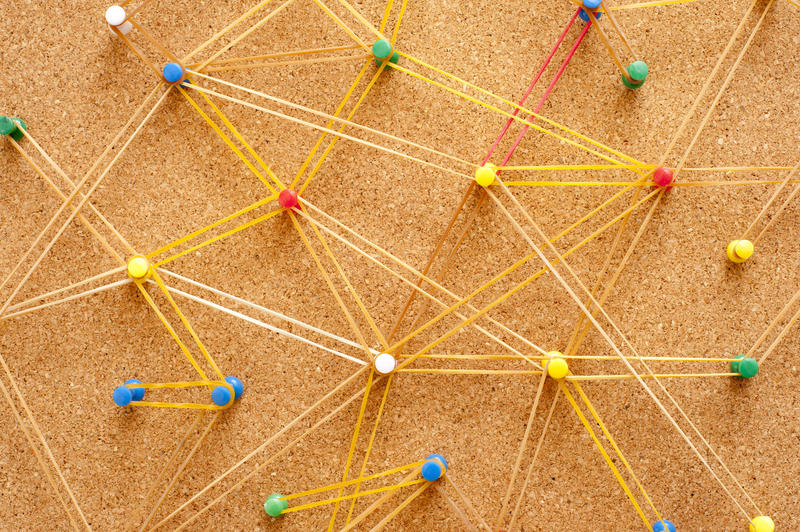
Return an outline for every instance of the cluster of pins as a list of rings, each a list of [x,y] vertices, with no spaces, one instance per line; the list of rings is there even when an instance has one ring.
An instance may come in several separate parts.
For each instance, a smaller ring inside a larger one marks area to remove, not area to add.
[[[134,405],[144,399],[147,386],[137,379],[130,379],[114,390],[113,401],[120,406]],[[243,391],[243,386],[240,380],[234,377],[226,377],[226,381],[234,390],[233,400],[228,387],[220,385],[212,390],[212,401],[219,406],[229,405],[240,397]],[[105,19],[110,29],[116,29],[123,35],[130,33],[133,27],[124,8],[115,4],[106,10]],[[388,40],[380,39],[374,43],[372,50],[377,66],[386,64],[386,68],[391,68],[391,64],[399,61],[399,55]],[[161,75],[164,82],[174,85],[190,83],[187,70],[180,63],[170,62],[163,67]],[[150,277],[150,263],[144,256],[135,256],[128,261],[127,273],[132,279],[141,281]],[[295,189],[284,189],[279,193],[278,202],[281,207],[287,210],[300,209],[300,197]],[[22,139],[22,133],[18,130],[17,125],[24,128],[25,124],[20,120],[0,117],[0,134],[9,135],[16,140]],[[375,357],[373,362],[377,373],[384,375],[391,373],[397,366],[395,358],[386,352]]]
[[[737,239],[730,242],[726,249],[726,254],[729,260],[735,263],[743,263],[753,255],[754,251],[754,245],[752,241],[745,239]],[[487,163],[476,169],[474,179],[477,184],[483,187],[488,187],[494,184],[498,176],[499,171],[497,166],[491,163]],[[675,181],[674,175],[671,169],[663,167],[658,167],[653,172],[652,180],[654,187],[669,190],[673,188]]]
[[[551,378],[558,381],[565,379],[570,373],[568,362],[564,358],[562,353],[558,351],[548,351],[549,360],[546,365],[547,375]],[[737,373],[739,378],[752,378],[758,373],[758,363],[755,359],[742,355],[738,355],[735,360],[731,362],[731,369],[733,373]],[[749,532],[774,532],[775,528],[773,520],[767,516],[758,516],[753,518],[749,526]],[[676,528],[674,524],[667,520],[661,520],[652,525],[653,532],[676,532]]]
[[[118,406],[126,406],[144,399],[146,387],[140,380],[130,379],[114,390],[113,399]],[[243,384],[239,379],[229,376],[224,379],[233,391],[233,398],[228,387],[219,385],[212,390],[212,400],[216,405],[225,406],[240,398],[243,392]],[[380,39],[373,44],[372,51],[376,65],[389,69],[399,61],[399,55],[388,40]],[[636,60],[625,69],[627,75],[621,74],[622,83],[629,89],[637,89],[643,85],[649,73],[649,67],[644,61]],[[419,472],[426,481],[436,481],[447,471],[447,461],[439,454],[428,455]],[[104,16],[110,28],[114,28],[126,36],[133,28],[122,6],[110,6]],[[570,373],[568,362],[559,351],[550,351],[546,375],[555,380],[564,380]],[[725,253],[732,262],[743,263],[753,254],[753,243],[748,240],[732,240]],[[740,354],[730,365],[732,372],[743,378],[749,379],[757,374],[759,367],[755,359]],[[0,116],[0,133],[19,141],[24,136],[20,128],[26,129],[25,123],[20,119]],[[163,81],[172,84],[180,84],[189,82],[186,70],[180,64],[172,62],[164,66],[162,72]],[[137,256],[129,260],[127,271],[129,276],[135,280],[143,280],[150,276],[150,263],[145,257]],[[280,517],[290,506],[282,495],[275,493],[266,498],[263,509],[270,517]],[[475,170],[475,182],[482,187],[489,187],[496,182],[499,171],[496,165],[487,163]],[[372,361],[377,374],[386,375],[392,373],[398,365],[394,356],[388,353],[380,353]],[[659,167],[653,171],[653,186],[667,190],[673,189],[674,179],[673,173],[669,168]],[[582,0],[583,9],[578,13],[581,19],[588,24],[590,12],[597,21],[602,15],[602,0]],[[750,521],[749,532],[775,532],[774,520],[767,516],[757,516]],[[278,203],[286,210],[299,208],[299,196],[294,189],[285,189],[279,194]],[[676,532],[676,526],[666,519],[653,523],[652,532]]]
[[[138,379],[129,379],[113,391],[112,398],[115,404],[122,407],[136,404],[143,401],[148,386]],[[235,377],[229,376],[224,378],[226,385],[219,384],[211,390],[211,399],[214,404],[221,407],[229,406],[241,397],[244,390],[243,382]],[[137,282],[142,282],[152,277],[152,267],[149,260],[145,256],[137,255],[130,258],[127,263],[126,270],[128,277]]]
[[[135,406],[137,402],[143,401],[146,390],[146,385],[141,381],[137,379],[128,379],[123,385],[118,387],[113,391],[112,398],[114,402],[117,406],[123,407],[131,405]],[[244,390],[243,383],[237,377],[229,376],[224,379],[228,386],[220,385],[215,386],[211,392],[211,399],[214,404],[221,407],[228,406],[240,398]],[[232,395],[230,389],[234,390]]]

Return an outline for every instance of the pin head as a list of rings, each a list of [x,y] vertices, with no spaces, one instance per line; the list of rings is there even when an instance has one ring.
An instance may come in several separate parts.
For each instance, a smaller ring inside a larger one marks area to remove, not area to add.
[[[231,394],[230,390],[226,387],[222,385],[217,385],[212,391],[212,400],[216,406],[224,406],[228,405],[231,401]]]
[[[600,6],[601,2],[601,0],[583,0],[583,6],[589,9],[594,9]]]
[[[741,378],[752,378],[758,373],[759,365],[755,359],[742,355],[738,355],[735,360],[730,363],[731,371],[734,373],[738,373]]]
[[[150,264],[147,258],[143,256],[134,256],[127,262],[127,272],[130,277],[136,280],[144,279],[150,275]]]
[[[644,61],[638,60],[631,64],[628,68],[628,72],[631,77],[636,82],[643,82],[646,78],[649,73],[649,67]]]
[[[748,240],[740,240],[736,245],[734,250],[737,256],[745,260],[751,256],[752,256],[754,250],[754,246],[752,242]]]
[[[653,177],[653,181],[656,187],[663,187],[667,190],[671,189],[674,181],[674,176],[672,170],[668,169],[670,168],[659,167],[654,170]]]
[[[114,403],[120,406],[126,406],[130,404],[133,399],[133,390],[125,386],[118,386],[114,391],[112,396]]]
[[[383,60],[387,58],[392,54],[393,50],[391,43],[385,39],[381,39],[376,41],[373,45],[372,50],[374,57],[379,60]]]
[[[113,5],[108,8],[105,13],[105,18],[107,23],[111,26],[118,26],[124,23],[127,17],[125,10],[121,6]]]
[[[726,253],[729,259],[730,260],[735,263],[742,263],[752,256],[754,250],[754,246],[752,242],[748,240],[733,240],[728,245],[726,249]]]
[[[547,372],[550,377],[557,380],[565,378],[569,372],[568,364],[566,360],[562,358],[563,355],[557,351],[552,351],[548,353],[552,357],[547,366]]]
[[[394,51],[393,47],[389,41],[385,39],[380,39],[373,44],[372,51],[376,64],[379,65],[388,59],[387,68],[390,68],[390,63],[397,63],[399,60],[399,54]]]
[[[272,493],[266,500],[264,504],[264,509],[267,514],[272,517],[278,517],[282,515],[283,511],[288,508],[288,501],[281,500],[282,495],[276,493]]]
[[[630,64],[626,69],[631,79],[629,80],[622,74],[622,79],[625,86],[630,89],[635,89],[639,87],[643,84],[649,73],[649,67],[644,61],[638,60]]]
[[[162,70],[162,73],[165,80],[170,83],[176,83],[183,80],[185,76],[185,73],[183,67],[177,63],[172,62],[165,65]]]
[[[496,166],[491,163],[488,163],[476,169],[475,174],[475,180],[480,186],[487,187],[493,184],[497,176]]]
[[[299,197],[297,192],[293,189],[283,189],[278,196],[278,200],[281,207],[289,209],[297,207],[299,203]]]
[[[443,475],[447,468],[447,462],[443,456],[439,454],[433,454],[426,457],[426,461],[421,468],[421,474],[424,479],[430,481],[434,481],[439,479]]]
[[[396,359],[391,354],[387,353],[381,353],[374,359],[374,366],[377,372],[383,375],[388,374],[395,370],[396,364]]]

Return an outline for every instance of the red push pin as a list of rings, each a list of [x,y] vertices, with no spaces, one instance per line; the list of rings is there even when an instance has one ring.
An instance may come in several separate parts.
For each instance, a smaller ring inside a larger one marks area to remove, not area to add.
[[[299,204],[299,198],[298,194],[295,190],[291,189],[285,189],[279,193],[278,199],[279,203],[283,208],[290,209],[296,208]]]
[[[654,170],[653,176],[653,181],[656,187],[663,187],[667,190],[671,189],[674,182],[674,178],[672,170],[668,168],[663,167],[659,167]]]

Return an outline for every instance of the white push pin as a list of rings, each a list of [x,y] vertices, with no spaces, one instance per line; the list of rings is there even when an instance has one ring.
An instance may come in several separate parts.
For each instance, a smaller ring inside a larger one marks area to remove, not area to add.
[[[391,354],[387,353],[380,353],[374,360],[374,364],[376,371],[380,374],[385,375],[391,373],[396,367],[396,360]]]
[[[110,27],[116,27],[123,35],[127,35],[133,28],[132,24],[127,19],[127,15],[124,9],[120,6],[115,5],[108,8],[105,14],[105,18]]]

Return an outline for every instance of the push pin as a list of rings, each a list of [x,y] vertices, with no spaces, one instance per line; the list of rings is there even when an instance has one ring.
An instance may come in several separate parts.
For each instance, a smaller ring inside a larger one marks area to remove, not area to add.
[[[655,187],[662,188],[669,190],[673,188],[674,178],[673,172],[668,168],[663,167],[659,167],[654,170],[653,176],[653,180]]]
[[[728,245],[726,251],[727,256],[733,263],[742,263],[752,256],[754,249],[753,243],[749,240],[733,240]]]
[[[547,354],[551,357],[547,366],[547,372],[550,377],[556,380],[564,379],[569,374],[569,369],[567,361],[563,357],[562,353],[555,351],[551,351]]]
[[[230,390],[225,386],[219,385],[212,390],[212,401],[218,406],[225,406],[232,402]],[[225,377],[225,381],[233,388],[234,394],[233,401],[238,400],[241,396],[243,392],[243,383],[236,377],[229,376]]]
[[[734,373],[738,373],[741,378],[751,378],[755,376],[759,369],[759,363],[754,359],[743,355],[739,355],[730,363],[731,371]]]
[[[676,528],[674,524],[667,520],[662,520],[653,524],[652,528],[653,532],[676,532]]]
[[[427,455],[425,463],[421,466],[421,475],[425,480],[432,481],[438,480],[445,472],[448,466],[447,462],[443,456],[439,454],[432,454],[428,456]]]
[[[631,79],[630,81],[623,75],[621,75],[623,83],[628,89],[635,89],[641,87],[649,74],[649,66],[643,61],[637,60],[627,67],[627,72]]]
[[[267,514],[272,517],[280,517],[284,511],[288,508],[288,501],[281,499],[282,495],[273,492],[266,500],[264,504],[264,509]]]
[[[392,354],[386,353],[380,353],[374,360],[374,365],[375,369],[379,374],[384,375],[391,373],[396,367],[396,360]]]
[[[129,34],[133,28],[131,22],[127,21],[127,15],[123,7],[115,5],[108,8],[105,13],[105,17],[110,29],[115,28],[124,35]]]
[[[386,68],[391,68],[391,63],[398,63],[399,59],[399,55],[393,48],[393,47],[389,41],[385,39],[380,39],[373,44],[372,49],[376,64],[379,66],[386,60]]]
[[[293,189],[284,189],[279,193],[278,200],[280,206],[286,209],[292,209],[296,208],[299,204],[299,196],[297,192]]]
[[[128,386],[128,385],[139,384],[143,384],[142,381],[135,379],[130,379],[125,381],[124,385],[116,388],[113,393],[113,401],[119,406],[127,406],[133,401],[141,401],[144,397],[146,389],[142,387],[134,388]]]
[[[768,516],[758,516],[753,518],[749,526],[749,532],[774,532],[775,526],[774,521]]]
[[[487,163],[475,170],[475,180],[481,187],[487,187],[493,184],[497,177],[497,167],[491,163]]]
[[[4,116],[0,116],[0,135],[9,136],[15,141],[19,141],[25,136],[21,129],[27,130],[27,126],[21,119],[8,117]]]
[[[172,62],[165,65],[162,70],[162,74],[165,81],[174,84],[180,82],[184,82],[188,81],[185,70],[179,63]]]
[[[151,276],[150,264],[147,258],[139,255],[140,256],[135,256],[130,259],[127,264],[127,272],[129,277],[135,280],[141,280]]]

